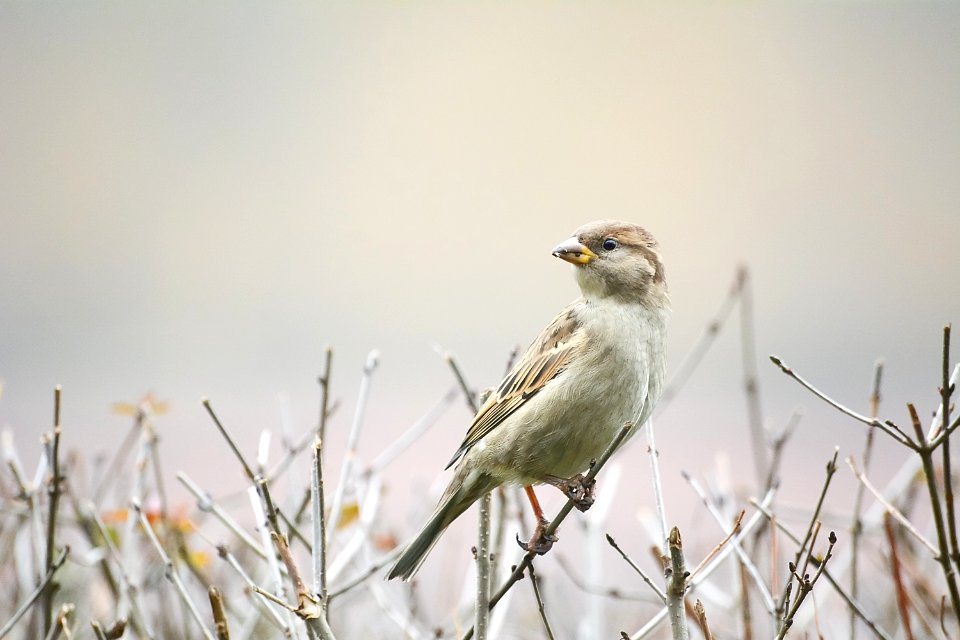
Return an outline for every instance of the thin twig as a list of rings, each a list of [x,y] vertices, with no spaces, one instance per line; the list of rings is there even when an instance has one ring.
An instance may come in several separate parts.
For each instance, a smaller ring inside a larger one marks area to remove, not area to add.
[[[805,536],[797,552],[795,559],[795,564],[799,564],[799,560],[807,547],[812,545],[812,540],[815,530],[819,528],[819,517],[833,477],[836,473],[837,469],[837,459],[839,452],[839,447],[835,447],[833,456],[827,464],[825,470],[825,479],[814,510],[810,518],[810,522]],[[807,552],[809,556],[809,550]]]
[[[139,501],[134,500],[131,506],[136,513],[143,529],[160,557],[163,564],[165,577],[172,583],[197,624],[200,628],[203,635],[207,640],[216,640],[208,629],[196,605],[188,593],[184,584],[174,566],[172,561],[161,544],[140,505]]]
[[[95,548],[101,545],[102,541],[96,525],[72,489],[68,484],[66,488],[66,494],[72,506],[74,518],[91,548]],[[119,589],[118,582],[104,556],[98,561],[105,583],[114,599],[119,596]]]
[[[159,501],[159,511],[160,521],[169,528],[169,503],[163,477],[163,469],[160,462],[159,441],[154,420],[154,415],[149,405],[144,413],[143,428],[154,473],[154,485]]]
[[[733,546],[728,544],[718,553],[714,557],[712,561],[691,573],[687,580],[687,594],[694,592],[698,585],[708,578],[722,564],[729,554],[733,552]],[[751,500],[758,507],[758,512],[753,514],[750,519],[734,539],[739,542],[751,534],[756,527],[764,521],[763,515],[760,511],[760,507],[766,508],[772,501],[776,493],[776,489],[769,489],[759,503]],[[641,640],[653,632],[662,621],[667,618],[668,608],[664,607],[656,614],[640,629],[629,637],[633,640]]]
[[[774,614],[776,606],[772,596],[764,583],[757,567],[740,545],[735,543],[735,550],[742,564],[753,580],[768,612]],[[732,530],[726,533],[726,525],[716,506],[708,497],[706,493],[696,480],[685,471],[680,474],[685,478],[700,498],[702,502],[716,522],[727,535],[726,540],[730,540],[737,532],[745,512],[741,511]]]
[[[8,621],[4,625],[0,630],[0,639],[4,638],[13,628],[19,620],[30,608],[36,601],[52,581],[55,574],[64,563],[70,551],[69,546],[65,546],[56,558],[42,580],[34,590],[25,600]]]
[[[261,589],[256,584],[244,570],[235,557],[225,545],[221,544],[216,547],[220,557],[225,560],[228,564],[241,578],[251,591],[267,597],[272,600],[285,607],[289,606],[284,601]],[[290,627],[274,608],[265,605],[264,609],[267,613],[267,617],[287,636]],[[254,599],[255,602],[263,602],[258,599]]]
[[[328,592],[328,603],[336,599],[363,584],[371,578],[379,574],[382,569],[396,560],[404,549],[400,546],[393,549],[387,554],[380,558],[362,573],[349,581],[342,584],[337,590]]]
[[[610,534],[606,534],[606,538],[608,542],[621,556],[628,564],[632,568],[636,571],[643,581],[649,586],[664,605],[666,604],[666,595],[653,581],[617,544]]]
[[[617,587],[603,587],[589,583],[574,572],[569,563],[559,551],[556,556],[558,564],[574,586],[585,593],[615,600],[632,601],[651,603],[666,604],[661,600],[645,591],[637,591],[627,590]]]
[[[57,384],[54,390],[54,425],[50,450],[50,461],[51,475],[47,490],[49,499],[49,508],[47,524],[45,568],[45,572],[50,573],[55,555],[56,524],[60,498],[62,491],[61,485],[63,480],[60,472],[59,451],[61,432],[61,425],[60,421],[62,388]],[[44,633],[49,635],[53,622],[52,615],[54,594],[57,587],[56,582],[51,580],[47,585],[43,598],[43,617]]]
[[[690,573],[692,575],[698,575],[701,570],[716,556],[721,553],[728,544],[732,544],[735,551],[739,543],[737,534],[739,533],[742,521],[745,514],[745,510],[741,510],[735,519],[733,528],[726,535],[701,561]]]
[[[960,619],[960,592],[958,588],[954,566],[950,559],[949,550],[948,534],[945,525],[938,488],[936,482],[936,474],[933,459],[933,445],[928,443],[915,408],[911,403],[907,405],[918,443],[917,452],[921,459],[932,512],[933,520],[937,534],[937,540],[939,551],[936,558],[942,569],[951,599],[952,607],[956,618]],[[944,406],[943,411],[945,415],[948,411],[948,407]]]
[[[330,519],[326,526],[329,537],[335,536],[340,520],[347,486],[351,477],[358,443],[364,420],[372,375],[378,365],[379,359],[379,351],[373,350],[368,355],[363,370],[354,417],[348,437],[347,446],[337,485],[334,494],[331,507]]]
[[[256,461],[256,473],[258,477],[264,477],[266,472],[266,467],[268,463],[272,432],[268,429],[262,429],[260,435],[258,442]]]
[[[828,538],[829,544],[827,551],[823,558],[819,560],[818,568],[812,579],[805,574],[801,575],[796,574],[796,566],[792,562],[790,566],[798,585],[798,593],[790,609],[786,612],[778,631],[776,640],[782,640],[792,625],[796,614],[806,597],[812,590],[815,584],[823,573],[828,562],[832,556],[832,551],[837,540],[835,534],[831,531]],[[808,557],[812,552],[812,547],[808,552]]]
[[[938,552],[937,547],[931,542],[925,538],[922,534],[897,507],[887,500],[877,488],[866,478],[865,474],[858,469],[853,461],[852,457],[848,457],[846,461],[855,476],[862,486],[869,490],[874,495],[875,499],[886,507],[885,516],[889,515],[901,523],[905,528],[909,532],[935,556]]]
[[[107,636],[99,622],[95,620],[91,620],[90,624],[95,636],[96,636],[97,640],[107,640]]]
[[[266,517],[266,521],[270,532],[281,532],[279,525],[279,515],[271,496],[267,479],[257,476],[254,482],[254,488],[261,501]],[[264,545],[268,549],[271,545],[268,537]]]
[[[145,563],[139,560],[141,555],[137,544],[123,544],[120,550],[123,556],[118,556],[118,564],[128,569],[129,591],[131,596],[127,604],[121,599],[120,608],[123,616],[127,614],[125,604],[131,607],[131,612],[135,611],[134,607],[139,605],[136,599],[145,582]],[[134,485],[131,495],[130,502],[140,503],[145,496],[146,474],[148,468],[149,450],[147,441],[141,428],[139,435],[139,439],[134,466]],[[128,507],[123,534],[120,540],[129,541],[134,541],[139,522],[138,518],[133,516]],[[160,590],[161,598],[165,598],[166,592]],[[160,623],[168,622],[168,618],[161,618]],[[140,615],[140,620],[146,621],[145,615]],[[140,613],[145,614],[145,609],[139,608]],[[163,632],[162,626],[158,631]]]
[[[275,531],[271,531],[271,537],[292,581],[297,599],[297,607],[290,610],[303,620],[309,632],[321,640],[335,640],[333,633],[328,624],[323,606],[310,592],[303,581],[298,568],[294,560],[285,536]]]
[[[738,269],[738,278],[740,282],[740,306],[741,350],[745,393],[749,419],[748,423],[750,431],[756,477],[759,482],[767,477],[769,466],[767,451],[767,434],[764,426],[759,395],[759,388],[756,357],[755,338],[752,298],[749,272],[745,265]]]
[[[245,474],[251,482],[255,482],[256,475],[251,468],[233,440],[229,435],[214,411],[208,398],[202,398],[201,402],[214,422],[222,436],[241,464]]]
[[[668,539],[670,563],[666,573],[667,590],[666,588],[668,616],[674,640],[687,640],[689,636],[689,631],[686,624],[686,615],[684,601],[689,573],[686,571],[680,534],[678,527],[672,527]]]
[[[771,461],[768,467],[767,476],[764,485],[764,490],[768,490],[778,482],[778,477],[784,448],[787,442],[794,432],[800,420],[803,416],[803,411],[799,408],[794,410],[783,429],[774,435],[770,444],[771,454]]]
[[[313,460],[311,480],[311,496],[312,530],[313,538],[312,551],[314,590],[322,606],[326,606],[327,599],[326,556],[326,530],[322,451],[323,443],[318,433],[315,440],[313,448]]]
[[[364,471],[364,475],[380,472],[397,458],[428,430],[436,424],[439,419],[449,407],[457,396],[459,391],[455,388],[451,388],[422,417],[378,455],[374,459]]]
[[[699,365],[719,334],[732,311],[740,295],[743,282],[739,269],[734,281],[716,314],[712,317],[695,345],[683,358],[669,382],[665,386],[657,405],[656,412],[660,415],[672,401]]]
[[[865,416],[841,404],[820,391],[796,373],[776,356],[771,355],[769,359],[786,374],[798,382],[822,400],[847,415],[869,426],[879,429],[901,444],[913,450],[917,450],[917,444],[899,427],[891,421],[882,422],[878,419]]]
[[[444,358],[453,373],[462,392],[465,400],[469,408],[475,413],[478,411],[477,394],[470,388],[462,371],[457,363],[453,354],[449,352],[445,352]]]
[[[478,543],[474,550],[477,568],[475,606],[475,627],[477,640],[486,640],[488,636],[488,628],[490,611],[489,607],[491,568],[490,550],[491,498],[491,492],[486,492],[479,500],[478,535]]]
[[[583,481],[586,487],[592,481],[633,428],[633,424],[628,422],[622,427],[617,435],[600,456],[591,466]],[[536,551],[529,551],[524,556],[498,591],[490,599],[490,609],[492,610],[503,597],[523,575],[536,555]],[[554,534],[564,520],[574,507],[575,501],[569,498],[544,531],[544,537],[548,537]],[[473,637],[474,630],[472,626],[464,636],[462,640],[468,640]]]
[[[913,640],[913,635],[911,626],[908,600],[905,587],[901,573],[901,565],[897,546],[896,535],[893,526],[893,518],[889,512],[884,517],[884,528],[890,551],[891,574],[894,584],[897,604],[906,639]]]
[[[785,633],[792,622],[792,616],[799,607],[797,600],[801,601],[807,595],[802,577],[798,582],[798,591],[796,595],[795,607],[791,607],[790,602],[791,589],[790,588],[791,582],[796,576],[801,559],[805,552],[809,563],[811,557],[813,544],[821,525],[819,518],[821,509],[833,477],[837,471],[836,461],[840,449],[835,447],[833,456],[826,466],[826,476],[815,508],[810,518],[807,530],[793,560],[790,564],[791,574],[788,578],[787,584],[782,593],[776,611],[781,616],[781,624],[779,628]],[[804,574],[805,568],[800,571],[800,575]]]
[[[862,606],[843,589],[829,571],[825,569],[824,576],[836,592],[875,635],[882,640],[892,640],[891,636],[882,629],[867,615]],[[750,503],[780,531],[788,537],[793,542],[799,546],[801,542],[799,537],[797,536],[769,511],[766,505],[751,499]]]
[[[949,443],[947,439],[950,434],[949,430],[950,402],[953,390],[950,385],[949,372],[951,325],[947,324],[943,329],[942,379],[940,389],[942,411],[941,416],[941,431],[944,435],[942,451],[942,459],[944,483],[944,493],[951,557],[956,567],[960,567],[960,547],[958,543],[957,525],[954,501],[952,469]]]
[[[659,453],[656,447],[654,431],[652,418],[647,421],[645,428],[647,439],[647,451],[650,459],[651,471],[654,492],[656,511],[660,528],[660,541],[661,553],[665,558],[668,554],[667,525],[661,478],[659,467]]]
[[[99,533],[104,546],[118,567],[120,582],[123,587],[118,608],[122,612],[121,619],[126,616],[125,608],[129,606],[134,628],[138,633],[142,632],[148,637],[152,637],[153,633],[147,626],[146,619],[139,601],[139,592],[131,577],[126,570],[124,562],[107,529],[100,516],[96,513],[94,504],[90,501],[85,507],[91,520],[94,524]],[[134,519],[128,515],[131,523]],[[106,557],[102,560],[106,565]]]
[[[491,495],[488,491],[480,499],[478,522],[478,546],[474,549],[477,566],[476,591],[474,606],[475,614],[474,630],[478,640],[486,640],[489,632],[490,612],[490,594],[492,575],[492,565],[490,553],[491,513]],[[471,390],[453,354],[446,351],[444,358],[456,379],[467,405],[475,414],[478,410],[477,394]]]
[[[377,517],[380,504],[382,480],[380,474],[373,474],[367,480],[362,502],[358,506],[357,524],[351,538],[345,543],[333,562],[328,564],[327,573],[328,582],[336,581],[338,577],[352,562],[357,553],[366,548],[369,542],[370,532]],[[327,526],[329,535],[329,526],[329,522]]]
[[[742,560],[739,562],[740,604],[741,614],[742,634],[743,640],[753,640],[752,617],[749,594],[749,583],[746,565]],[[705,616],[701,626],[706,626]],[[697,604],[700,604],[698,599]]]
[[[497,515],[492,533],[491,552],[491,576],[490,581],[491,585],[499,583],[499,569],[501,564],[500,559],[504,553],[504,547],[506,539],[506,529],[508,508],[507,499],[507,492],[505,487],[502,485],[495,490],[495,494],[497,499]]]
[[[212,614],[215,624],[215,631],[217,640],[230,640],[229,628],[227,620],[225,607],[222,594],[217,587],[211,586],[208,590],[208,595],[211,606]]]
[[[543,624],[546,635],[549,640],[556,640],[547,617],[544,603],[540,589],[538,577],[536,576],[533,563],[530,563],[527,569],[538,606],[538,610]]]
[[[702,603],[698,598],[694,606],[695,613],[697,617],[699,625],[704,635],[704,640],[714,640],[714,637],[709,627],[705,610]]]
[[[331,346],[327,345],[324,350],[324,370],[318,380],[321,388],[321,399],[317,431],[318,438],[323,441],[325,437],[326,425],[330,412],[328,408],[329,402],[330,379],[332,370],[332,350]]]
[[[851,596],[857,598],[859,594],[859,568],[858,564],[860,543],[863,532],[863,523],[861,515],[865,486],[862,482],[857,488],[854,501],[853,512],[853,522],[851,528]],[[874,366],[873,384],[869,398],[869,417],[873,419],[878,418],[881,398],[880,390],[884,363],[883,359],[877,359]],[[863,457],[864,475],[868,472],[872,453],[875,429],[867,429]],[[851,611],[849,620],[850,628],[850,640],[855,640],[856,634],[856,615]],[[847,457],[848,464],[852,458]]]
[[[603,542],[603,532],[606,527],[606,521],[616,497],[616,492],[622,473],[622,465],[615,462],[608,465],[604,478],[604,491],[599,494],[598,498],[583,519],[585,540],[585,548],[579,554],[585,559],[590,584],[603,584],[606,575],[605,566],[605,546]],[[585,599],[583,616],[578,623],[578,629],[602,629],[609,616],[605,610],[607,604],[603,598],[597,596]]]
[[[92,502],[99,506],[108,487],[108,483],[115,481],[120,475],[119,471],[140,434],[140,422],[142,418],[142,414],[138,412],[137,416],[121,443],[102,472],[93,493]]]
[[[271,533],[278,530],[276,521],[271,521],[270,517],[265,511],[265,503],[264,496],[258,485],[247,489],[248,497],[263,547],[272,551],[267,554],[267,565],[275,593],[284,604],[287,611],[286,625],[292,628],[294,627],[294,620],[289,614],[293,612],[293,608],[286,604],[286,590],[281,569],[281,565],[277,560],[277,555],[273,550],[273,542]]]
[[[177,478],[186,489],[195,496],[197,507],[201,512],[210,513],[262,559],[266,559],[267,554],[260,544],[225,511],[215,502],[210,494],[201,488],[183,471],[177,471]]]
[[[76,605],[72,603],[63,603],[54,618],[54,622],[47,634],[44,640],[58,640],[62,632],[65,640],[73,640],[73,633],[69,627],[69,618],[75,613]]]
[[[275,483],[286,471],[299,454],[305,450],[313,441],[317,434],[317,428],[307,429],[301,436],[300,439],[286,450],[283,457],[266,476],[270,483]],[[334,401],[327,410],[327,419],[335,415],[340,406],[339,402]]]

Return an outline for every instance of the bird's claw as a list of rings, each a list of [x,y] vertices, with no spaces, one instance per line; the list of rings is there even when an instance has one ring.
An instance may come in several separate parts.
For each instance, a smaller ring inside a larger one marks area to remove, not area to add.
[[[587,482],[583,474],[578,474],[568,479],[558,478],[548,478],[547,481],[561,490],[568,498],[574,502],[574,506],[581,512],[587,511],[594,503],[594,490],[596,483],[595,479],[588,480]]]
[[[558,536],[554,534],[546,535],[545,533],[546,527],[550,524],[545,520],[540,520],[537,525],[529,542],[520,541],[519,534],[516,535],[516,540],[521,549],[528,553],[532,551],[539,555],[544,555],[551,549],[554,543],[558,540]]]

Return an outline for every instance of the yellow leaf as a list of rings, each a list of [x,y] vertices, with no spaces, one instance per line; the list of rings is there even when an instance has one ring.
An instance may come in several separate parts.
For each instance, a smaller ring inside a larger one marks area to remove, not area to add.
[[[352,524],[359,517],[359,506],[357,502],[351,502],[343,506],[341,510],[341,516],[337,529],[341,530]]]
[[[126,416],[134,416],[137,412],[137,406],[127,403],[117,402],[111,404],[111,410],[114,414]]]
[[[208,553],[201,551],[191,551],[189,554],[189,563],[195,567],[202,568],[207,567],[210,563],[210,556]]]

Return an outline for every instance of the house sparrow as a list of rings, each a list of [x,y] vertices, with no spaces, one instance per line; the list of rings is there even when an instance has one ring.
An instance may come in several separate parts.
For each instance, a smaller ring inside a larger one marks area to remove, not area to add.
[[[530,485],[549,482],[577,500],[582,511],[591,504],[590,488],[578,484],[583,470],[608,447],[627,420],[635,425],[631,435],[649,418],[662,389],[665,365],[664,341],[670,304],[657,241],[645,229],[627,222],[605,220],[589,223],[576,230],[572,237],[555,247],[552,254],[574,265],[574,271],[582,296],[566,307],[537,337],[477,413],[463,441],[447,467],[460,462],[433,515],[390,570],[388,578],[411,579],[446,528],[483,494],[506,482],[525,486],[539,522],[538,533],[547,525]],[[531,543],[540,553],[551,544],[535,535]]]

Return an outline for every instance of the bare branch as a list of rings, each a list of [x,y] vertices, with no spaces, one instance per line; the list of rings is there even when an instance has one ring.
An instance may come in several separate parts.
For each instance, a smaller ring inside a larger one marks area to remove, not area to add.
[[[649,586],[664,605],[667,603],[667,596],[640,567],[620,548],[610,534],[606,534],[606,538],[608,542],[621,556],[638,574],[645,583]]]
[[[851,528],[851,568],[851,594],[854,598],[858,598],[859,588],[859,556],[860,542],[863,531],[863,521],[861,516],[863,496],[866,485],[860,483],[856,490],[853,509],[853,522]],[[869,417],[875,420],[878,416],[881,397],[880,391],[884,362],[881,358],[875,361],[872,389],[869,398]],[[875,429],[867,430],[863,455],[864,474],[868,473],[873,447]],[[850,639],[855,640],[856,632],[856,615],[850,611]],[[847,457],[848,465],[853,458]]]
[[[645,429],[647,437],[647,451],[650,459],[651,471],[652,476],[656,510],[660,527],[661,540],[660,545],[663,557],[668,555],[668,539],[666,518],[662,487],[661,477],[659,467],[659,453],[656,448],[653,424],[653,420],[649,419],[645,425]]]
[[[214,411],[208,398],[202,398],[201,402],[230,448],[241,464],[245,474],[251,482],[255,482],[256,475],[251,468],[233,440],[230,436]]]
[[[546,614],[544,602],[540,590],[538,577],[536,576],[533,563],[530,563],[527,569],[535,596],[538,605],[538,609],[544,628],[546,635],[549,640],[556,640]]]
[[[313,460],[311,480],[311,504],[313,541],[312,548],[314,592],[323,604],[327,602],[326,553],[326,534],[325,511],[322,453],[322,441],[317,434],[313,448]]]
[[[908,599],[901,573],[901,566],[897,546],[896,535],[893,526],[893,518],[888,511],[884,520],[884,528],[890,550],[891,572],[894,584],[897,604],[905,634],[907,640],[913,640],[913,635],[911,627]]]
[[[372,375],[378,366],[379,360],[379,353],[376,349],[369,353],[363,370],[354,417],[348,437],[346,452],[331,506],[330,520],[327,524],[327,531],[330,536],[335,535],[340,521],[347,486],[350,481],[356,456],[357,447],[364,420]]]
[[[694,607],[696,615],[698,619],[698,623],[704,635],[704,640],[714,640],[714,637],[709,627],[705,610],[701,601],[697,599]]]
[[[173,585],[190,612],[206,640],[216,640],[208,629],[196,605],[188,593],[184,584],[174,566],[172,561],[162,546],[139,503],[136,499],[131,506],[136,513],[143,529],[156,550],[164,565],[164,575]]]
[[[673,640],[687,640],[690,632],[687,628],[684,601],[684,597],[687,587],[687,579],[690,574],[686,571],[680,534],[677,527],[673,527],[668,537],[670,564],[667,570],[667,606]]]
[[[583,481],[585,487],[592,481],[633,428],[633,423],[626,422],[617,435],[600,456],[591,466]],[[536,551],[530,551],[524,555],[521,561],[498,591],[491,597],[490,607],[491,611],[503,597],[522,576],[536,555]],[[576,501],[569,498],[544,531],[544,536],[548,537],[554,534],[562,522],[573,509]],[[472,626],[462,638],[468,640],[473,637],[474,630]]]
[[[46,547],[45,572],[50,573],[55,557],[56,528],[59,502],[62,491],[63,478],[60,471],[59,451],[61,435],[60,414],[62,389],[60,385],[56,385],[54,392],[54,425],[50,450],[50,461],[51,475],[47,490],[49,501],[49,507],[47,524]],[[43,621],[45,634],[49,634],[53,625],[53,616],[52,612],[55,583],[51,580],[47,585],[43,599]]]
[[[208,590],[208,594],[212,610],[212,614],[215,624],[215,632],[218,640],[230,640],[229,628],[227,620],[225,607],[222,594],[217,587],[211,586]]]
[[[488,636],[491,568],[490,547],[491,513],[491,493],[487,492],[479,499],[478,534],[478,543],[474,550],[477,571],[475,605],[475,627],[477,640],[485,640]]]
[[[30,608],[48,587],[56,573],[64,563],[70,551],[69,547],[64,547],[55,559],[50,568],[36,588],[25,600],[8,621],[4,625],[0,630],[0,639],[4,638],[13,628],[19,620]]]
[[[885,498],[877,488],[866,478],[865,474],[858,469],[852,457],[848,457],[846,461],[855,476],[864,488],[869,490],[874,496],[886,509],[885,515],[891,516],[901,523],[905,528],[909,532],[935,556],[939,551],[930,541],[925,538],[899,509]]]
[[[900,427],[890,421],[882,422],[875,418],[869,418],[839,403],[820,391],[796,373],[776,356],[771,355],[769,359],[786,374],[795,380],[825,402],[847,415],[871,427],[879,429],[901,444],[916,451],[917,444],[907,436]]]
[[[878,626],[865,612],[862,606],[844,590],[828,570],[824,569],[824,576],[836,592],[875,635],[882,640],[892,640],[891,636]],[[751,504],[783,533],[792,541],[799,546],[801,542],[800,538],[796,535],[769,511],[766,505],[750,500]]]

